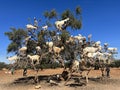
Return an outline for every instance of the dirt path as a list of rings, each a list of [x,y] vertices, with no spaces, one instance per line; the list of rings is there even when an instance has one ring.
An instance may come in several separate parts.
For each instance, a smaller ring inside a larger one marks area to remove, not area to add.
[[[89,75],[90,79],[89,80],[89,84],[88,82],[87,86],[64,86],[64,84],[63,86],[64,82],[59,83],[59,86],[50,86],[47,82],[47,85],[45,81],[42,81],[40,82],[41,88],[37,90],[40,90],[120,90],[120,69],[114,68],[112,69],[111,70],[111,77],[108,79],[101,81],[97,81],[97,80],[93,78],[94,77],[92,76],[97,77],[101,75],[101,72],[97,70],[92,70]],[[35,87],[35,84],[29,84],[23,83],[17,84],[13,84],[13,82],[19,78],[23,78],[22,74],[22,70],[17,70],[14,75],[8,74],[10,73],[5,73],[5,71],[0,71],[0,90],[36,90],[34,87]],[[46,75],[57,74],[61,74],[62,70],[63,69],[45,69],[47,70],[39,71],[39,75]],[[35,72],[31,70],[30,71],[29,69],[28,74],[29,77],[34,75]],[[68,84],[72,82],[71,81],[69,82],[68,83]]]

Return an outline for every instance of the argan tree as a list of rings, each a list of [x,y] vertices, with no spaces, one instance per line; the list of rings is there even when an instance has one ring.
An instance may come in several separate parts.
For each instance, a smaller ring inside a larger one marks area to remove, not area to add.
[[[68,9],[64,11],[60,14],[54,9],[50,11],[45,11],[43,15],[45,18],[45,20],[43,20],[42,19],[40,23],[42,23],[42,21],[44,21],[44,24],[42,25],[46,25],[48,26],[48,30],[44,30],[41,28],[42,26],[37,26],[38,28],[38,30],[33,32],[29,32],[28,30],[19,28],[20,29],[12,28],[11,27],[11,31],[7,32],[5,32],[5,35],[8,36],[9,40],[10,40],[10,44],[9,44],[7,49],[8,53],[11,53],[18,54],[18,49],[25,45],[24,40],[27,36],[31,35],[31,39],[28,41],[27,48],[27,54],[34,54],[36,53],[35,48],[36,46],[40,46],[42,50],[41,49],[42,53],[44,53],[48,51],[48,47],[46,45],[46,41],[52,41],[58,46],[64,46],[65,48],[63,52],[61,54],[66,60],[69,59],[69,60],[75,58],[70,56],[73,55],[74,51],[73,51],[74,49],[73,44],[66,44],[66,40],[70,37],[70,34],[69,29],[71,29],[75,31],[76,30],[80,30],[82,26],[81,9],[79,6],[77,6],[74,11],[72,11]],[[54,22],[58,20],[62,20],[65,19],[68,18],[70,19],[68,24],[66,28],[64,29],[66,30],[60,31],[55,28]],[[59,32],[59,37],[62,39],[58,42],[57,40],[54,40],[54,36],[55,38],[58,34]],[[50,56],[49,54],[48,56]]]

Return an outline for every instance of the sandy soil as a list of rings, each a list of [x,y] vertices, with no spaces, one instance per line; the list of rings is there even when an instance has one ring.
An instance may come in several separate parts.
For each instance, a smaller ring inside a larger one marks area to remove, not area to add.
[[[64,81],[61,81],[58,86],[49,86],[51,85],[44,80],[40,81],[41,82],[37,85],[41,85],[41,88],[37,89],[35,89],[35,84],[30,82],[32,82],[32,79],[31,80],[30,78],[33,78],[33,77],[35,74],[36,73],[32,70],[28,70],[28,75],[27,77],[23,77],[22,74],[22,70],[17,70],[14,75],[8,74],[10,73],[4,73],[8,70],[1,70],[0,73],[0,90],[120,90],[120,69],[118,68],[112,68],[111,71],[110,76],[111,74],[110,78],[109,78],[102,80],[95,78],[101,76],[101,74],[100,70],[92,70],[89,74],[89,83],[85,86],[73,86],[72,87],[71,83],[73,83],[73,80],[70,80],[68,83],[68,85],[71,85],[71,86],[64,86]],[[57,68],[59,69],[46,69],[42,71],[39,71],[39,76],[47,75],[60,74],[61,74],[63,69]],[[22,80],[18,83],[14,83],[18,80]],[[21,81],[26,81],[24,80],[27,80],[27,82],[22,83],[24,82]],[[28,76],[29,78],[29,80],[28,80]]]

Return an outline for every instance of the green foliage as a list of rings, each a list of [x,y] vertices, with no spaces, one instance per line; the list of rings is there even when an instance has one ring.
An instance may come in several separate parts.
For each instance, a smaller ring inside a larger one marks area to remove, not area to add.
[[[68,9],[63,12],[60,16],[60,17],[62,20],[68,18],[69,17],[70,18],[69,25],[72,29],[76,30],[81,29],[82,25],[81,14],[82,10],[81,10],[80,6],[78,6],[74,9],[76,10],[73,12]],[[54,19],[58,19],[58,15],[56,11],[57,10],[52,9],[54,10],[52,10],[49,12],[50,11],[45,11],[44,14],[45,18],[51,19],[56,18]],[[51,27],[51,24],[50,25]]]
[[[51,10],[49,17],[50,18],[54,18],[55,17],[56,19],[57,15],[57,14],[55,10],[53,10],[55,9]]]
[[[10,65],[3,63],[5,62],[0,62],[0,70],[4,69],[2,68],[7,68],[8,70],[9,66]]]
[[[11,30],[11,32],[5,32],[5,35],[7,35],[9,39],[10,40],[17,43],[22,43],[20,42],[24,39],[23,38],[27,36],[27,32],[24,31],[26,30],[20,29],[10,28]]]
[[[35,47],[38,45],[34,42],[36,41],[30,40],[32,41],[28,41],[27,48],[27,54],[34,54],[36,49]]]
[[[49,13],[50,12],[46,11],[44,13],[45,18],[48,18],[49,17]]]
[[[71,22],[73,22],[71,24],[71,28],[74,29],[81,29],[82,24],[81,21],[82,20],[78,20],[74,18]]]
[[[9,52],[13,52],[17,53],[16,50],[18,49],[18,45],[14,42],[11,42],[8,46],[7,50],[8,54]]]
[[[63,32],[62,30],[62,33],[60,35],[62,43],[65,44],[66,40],[68,39],[70,35],[69,32],[64,30]]]
[[[50,63],[46,64],[41,64],[40,67],[42,67],[44,69],[50,68],[54,69],[60,67],[60,64],[56,62],[55,62],[51,64]]]
[[[72,16],[73,15],[70,10],[66,10],[62,13],[61,18],[64,19],[65,19]]]
[[[52,19],[53,18],[57,18],[57,13],[55,9],[53,9],[49,12],[50,11],[45,11],[44,14],[45,18]]]
[[[81,18],[81,13],[80,9],[81,11],[80,7],[77,7],[76,10],[76,15],[73,14],[75,13],[73,13],[69,10],[64,11],[61,16],[63,20],[64,19],[69,17],[70,18],[69,25],[72,29],[76,30],[81,29],[82,25]],[[80,17],[77,17],[77,15],[80,15]]]
[[[115,60],[114,62],[109,65],[112,67],[120,67],[120,60]]]
[[[82,10],[81,10],[80,6],[77,6],[75,12],[76,10],[76,15],[77,15],[81,14]]]
[[[5,35],[8,36],[8,37],[11,42],[8,46],[7,51],[8,53],[13,52],[17,53],[18,52],[18,48],[22,47],[24,38],[27,36],[27,32],[25,30],[18,28],[20,29],[10,28],[12,30],[9,32],[5,32]]]
[[[38,36],[38,44],[43,50],[45,45],[46,39],[45,41],[45,36],[47,36],[47,33],[45,31],[41,30],[38,34],[37,38]]]
[[[52,27],[52,24],[48,21],[46,21],[46,25],[49,27]]]

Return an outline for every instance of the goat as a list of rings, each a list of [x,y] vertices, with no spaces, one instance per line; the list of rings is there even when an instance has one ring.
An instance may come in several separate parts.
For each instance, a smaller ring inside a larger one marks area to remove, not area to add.
[[[97,54],[96,52],[94,53],[88,53],[87,56],[89,58],[95,58]]]
[[[64,50],[64,49],[63,45],[60,49],[60,47],[53,46],[53,50],[55,54],[59,55],[62,50]]]
[[[53,42],[52,41],[50,42],[46,42],[46,45],[50,46],[48,47],[51,48],[53,47]]]
[[[34,26],[30,24],[27,24],[26,27],[28,30],[33,30],[33,29],[37,30],[37,27]]]
[[[53,44],[52,40],[51,42],[46,42],[46,46],[47,44],[49,48],[49,52],[53,51],[52,50]]]
[[[32,36],[29,36],[25,38],[25,44],[26,46],[28,42],[31,37]]]
[[[55,24],[56,28],[59,30],[64,30],[62,29],[68,25],[66,24],[69,19],[70,18],[66,18],[66,19],[60,21],[56,21]],[[64,27],[63,28],[63,26],[64,26]]]
[[[18,56],[14,55],[16,56],[7,57],[8,60],[10,61],[14,61],[18,59]]]
[[[27,41],[32,37],[30,36],[29,36],[25,38],[25,41]]]
[[[101,42],[100,41],[96,41],[98,42],[95,42],[95,46],[100,46]]]
[[[42,27],[43,30],[47,30],[48,28],[48,26],[46,25]]]
[[[101,61],[103,61],[104,65],[106,63],[110,64],[110,62],[106,61],[113,55],[109,53],[106,53],[108,52],[102,53],[98,52],[97,54],[97,58]]]
[[[84,44],[86,40],[86,37],[81,35],[82,34],[78,34],[78,36],[74,36],[74,39],[78,41],[80,45],[81,44]]]
[[[87,47],[83,49],[83,53],[84,55],[88,53],[94,53],[101,50],[102,49],[100,45],[98,48],[94,47]]]
[[[74,60],[72,64],[71,70],[73,71],[71,72],[77,71],[78,73],[79,69],[79,61],[78,60]]]
[[[38,55],[34,55],[30,56],[32,55],[27,55],[27,59],[28,57],[32,62],[33,65],[36,60],[37,64],[39,64],[39,62],[40,56]]]
[[[37,46],[36,49],[38,51],[42,50],[41,49],[40,46]]]
[[[15,56],[7,57],[7,58],[12,64],[13,60],[15,63],[19,58],[16,54]]]
[[[74,42],[75,38],[72,36],[71,35],[67,41],[66,39],[66,43]]]
[[[74,36],[74,38],[78,40],[82,40],[86,38],[80,34],[77,35],[79,36]]]
[[[19,51],[21,53],[26,53],[27,47],[23,46],[25,47],[20,48]]]
[[[117,50],[117,48],[109,47],[108,50],[110,52],[116,52]]]

